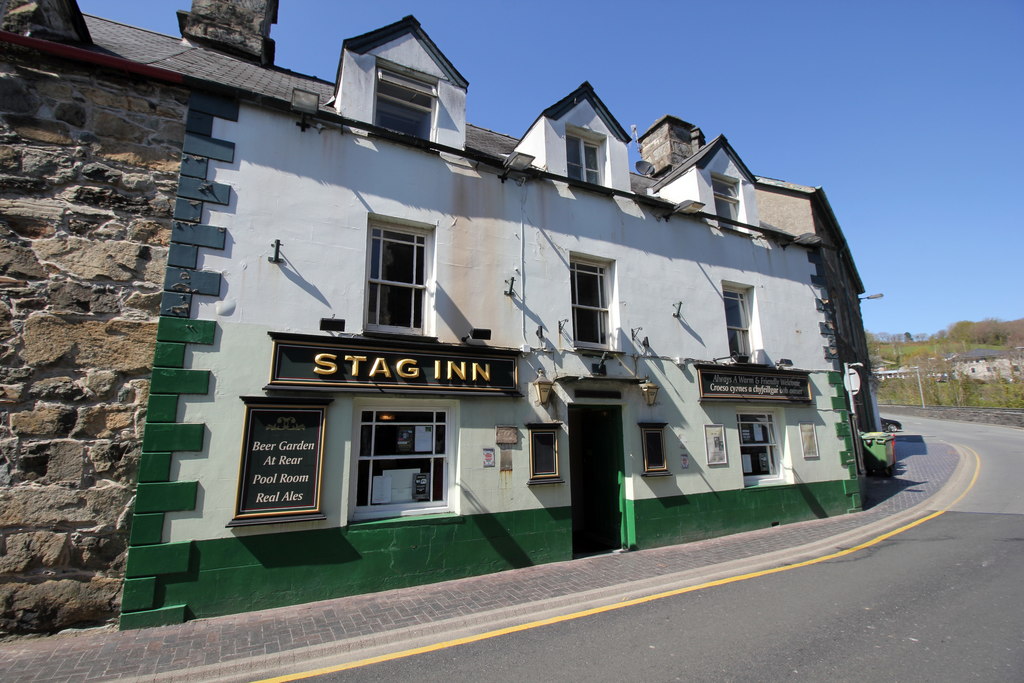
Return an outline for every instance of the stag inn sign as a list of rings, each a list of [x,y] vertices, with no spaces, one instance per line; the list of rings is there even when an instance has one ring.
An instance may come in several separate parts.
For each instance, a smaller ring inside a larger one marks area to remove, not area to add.
[[[518,395],[516,359],[518,351],[485,347],[474,348],[432,343],[407,344],[358,338],[346,339],[333,343],[274,332],[273,360],[269,388],[288,388],[346,390],[370,389],[387,392],[462,393]]]

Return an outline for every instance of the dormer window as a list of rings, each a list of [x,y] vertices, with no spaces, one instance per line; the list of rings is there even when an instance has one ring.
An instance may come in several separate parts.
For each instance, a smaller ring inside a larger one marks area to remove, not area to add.
[[[569,178],[597,184],[601,182],[599,162],[599,156],[600,146],[593,142],[574,135],[566,134],[567,174]]]
[[[430,140],[436,97],[436,86],[380,68],[378,72],[375,120],[375,125],[402,133]]]
[[[739,184],[737,180],[726,176],[712,175],[712,186],[715,202],[715,210],[717,215],[732,220],[738,220],[739,210]]]

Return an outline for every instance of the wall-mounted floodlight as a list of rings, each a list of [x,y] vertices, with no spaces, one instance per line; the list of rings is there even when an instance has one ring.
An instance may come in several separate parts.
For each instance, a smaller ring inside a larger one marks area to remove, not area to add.
[[[469,333],[461,338],[462,343],[466,343],[469,339],[486,341],[491,339],[491,329],[487,328],[471,328]]]
[[[339,319],[331,317],[333,318],[321,318],[319,327],[321,331],[345,332],[345,319]]]
[[[865,300],[876,299],[880,299],[884,297],[884,293],[878,293],[864,296],[859,296],[858,299],[862,301]]]
[[[672,213],[693,214],[700,212],[705,206],[705,204],[699,201],[688,199],[678,203]]]
[[[314,124],[307,123],[306,116],[315,116],[319,110],[319,94],[298,88],[293,88],[291,99],[291,110],[301,114],[301,120],[295,123],[303,132]]]
[[[780,358],[775,365],[777,369],[782,369],[786,367],[793,367],[793,360],[786,358]]]
[[[816,246],[821,244],[822,238],[818,235],[808,232],[809,233],[804,233],[796,237],[792,242],[804,246]]]
[[[535,159],[535,156],[516,151],[514,151],[506,157],[503,162],[503,172],[499,177],[502,182],[506,180],[512,172],[522,173],[531,166]]]

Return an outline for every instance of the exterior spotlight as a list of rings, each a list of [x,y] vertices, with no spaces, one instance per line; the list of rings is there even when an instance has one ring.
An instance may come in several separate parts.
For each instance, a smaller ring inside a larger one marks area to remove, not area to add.
[[[472,328],[469,333],[460,339],[464,343],[471,339],[476,340],[482,340],[486,341],[491,339],[491,329],[487,328]]]
[[[506,157],[503,162],[503,171],[499,178],[503,182],[507,179],[512,172],[522,173],[531,166],[536,157],[518,151],[514,151]],[[521,184],[523,177],[516,181]]]
[[[639,385],[641,393],[647,405],[652,407],[655,403],[660,389],[658,385],[647,379]]]
[[[694,200],[684,200],[676,205],[672,213],[693,214],[698,213],[705,207],[704,203]]]
[[[303,132],[312,125],[306,121],[306,115],[315,116],[319,110],[319,94],[298,88],[293,88],[291,99],[291,110],[300,113],[301,117],[300,121],[295,123]]]

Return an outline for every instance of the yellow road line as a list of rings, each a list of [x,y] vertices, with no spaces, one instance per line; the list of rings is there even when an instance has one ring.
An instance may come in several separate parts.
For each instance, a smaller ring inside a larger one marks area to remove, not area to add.
[[[837,559],[865,549],[920,525],[943,514],[963,499],[975,484],[980,473],[980,458],[973,449],[963,448],[975,458],[975,471],[968,485],[962,493],[946,507],[877,537],[853,547],[801,562],[720,579],[688,587],[676,589],[558,616],[410,649],[363,659],[343,664],[261,680],[253,683],[284,683],[342,671],[446,649],[460,645],[477,642],[531,629],[577,619],[705,589],[774,574]]]

